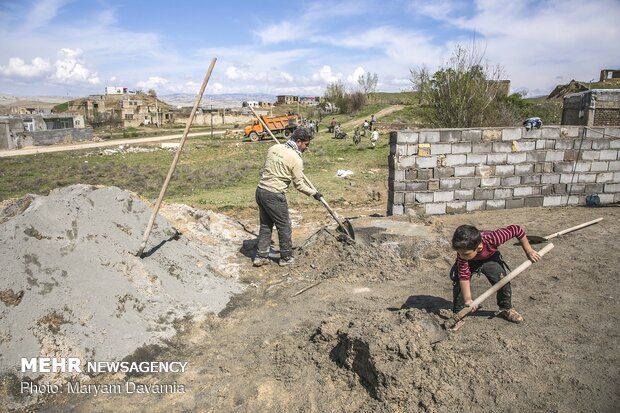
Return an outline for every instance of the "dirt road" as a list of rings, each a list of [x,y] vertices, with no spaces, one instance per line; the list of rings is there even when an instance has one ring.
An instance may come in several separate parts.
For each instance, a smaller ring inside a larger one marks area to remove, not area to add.
[[[379,121],[381,117],[389,114],[403,109],[405,107],[402,105],[393,105],[381,110],[375,114],[376,119]],[[369,120],[370,117],[365,118],[364,116],[359,118],[348,121],[341,125],[341,128],[346,129],[351,129],[357,126],[362,125],[365,119]]]

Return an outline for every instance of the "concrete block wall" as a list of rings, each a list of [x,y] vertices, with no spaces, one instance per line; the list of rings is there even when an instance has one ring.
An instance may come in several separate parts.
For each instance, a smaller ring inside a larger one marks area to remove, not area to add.
[[[620,202],[620,127],[590,128],[579,126],[546,126],[529,131],[522,128],[428,129],[390,132],[388,215],[403,214],[410,210],[427,215],[528,207],[545,207],[584,204],[587,195],[596,194],[604,204]]]

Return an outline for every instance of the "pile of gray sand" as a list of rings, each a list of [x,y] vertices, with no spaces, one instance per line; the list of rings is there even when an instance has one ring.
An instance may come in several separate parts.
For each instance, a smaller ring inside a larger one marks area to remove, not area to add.
[[[53,191],[47,196],[27,196],[0,211],[0,261],[3,265],[0,281],[0,373],[19,372],[21,357],[77,357],[87,361],[113,361],[122,359],[144,345],[159,345],[175,334],[175,321],[189,317],[197,318],[209,312],[218,312],[224,308],[232,295],[240,292],[243,288],[230,271],[219,271],[227,255],[234,255],[237,245],[225,250],[199,242],[197,237],[175,236],[177,230],[160,216],[156,221],[146,249],[151,254],[141,259],[133,255],[139,247],[152,210],[132,194],[115,187],[101,187],[75,185]],[[203,232],[209,232],[204,214],[196,219]]]

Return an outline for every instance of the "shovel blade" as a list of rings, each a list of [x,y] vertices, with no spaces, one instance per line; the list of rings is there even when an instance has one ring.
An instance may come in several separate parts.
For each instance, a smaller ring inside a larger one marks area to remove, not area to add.
[[[352,224],[351,224],[349,220],[346,219],[342,221],[342,225],[338,226],[338,230],[348,236],[351,240],[355,240],[355,235]]]
[[[540,244],[549,242],[549,241],[547,238],[533,235],[528,235],[527,238],[530,244]]]

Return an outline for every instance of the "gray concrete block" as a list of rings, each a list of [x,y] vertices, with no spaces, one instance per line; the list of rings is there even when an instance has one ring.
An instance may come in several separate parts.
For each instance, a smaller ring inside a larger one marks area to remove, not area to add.
[[[467,129],[462,131],[461,137],[463,141],[477,142],[482,140],[482,130],[478,129]]]
[[[496,187],[501,185],[501,178],[499,177],[492,177],[488,178],[481,178],[481,182],[480,186],[484,188],[485,187]]]
[[[607,161],[593,161],[591,165],[590,171],[593,172],[605,172],[609,170],[609,162]]]
[[[587,150],[591,149],[592,143],[592,141],[590,140],[579,140],[574,142],[574,149],[580,150]]]
[[[482,140],[485,141],[500,141],[501,139],[501,129],[484,129],[482,132]]]
[[[520,141],[516,142],[516,150],[520,152],[524,152],[533,151],[536,149],[536,141],[530,140],[526,141]]]
[[[496,165],[496,169],[495,174],[498,176],[509,176],[514,175],[515,171],[515,165]]]
[[[444,130],[440,131],[440,141],[443,142],[457,142],[461,140],[463,131],[460,129],[454,129],[452,130]]]
[[[560,127],[543,127],[541,130],[541,137],[545,139],[553,139],[560,138]]]
[[[472,145],[472,153],[488,153],[492,152],[492,142],[473,142]]]
[[[462,142],[458,143],[453,143],[452,146],[452,153],[455,154],[462,154],[471,153],[472,151],[472,146],[471,142]]]
[[[620,139],[616,139],[609,141],[609,148],[612,149],[620,149]],[[620,136],[619,134],[618,136]]]
[[[606,183],[604,186],[604,192],[609,193],[616,192],[620,192],[620,183]]]
[[[518,186],[520,187],[515,187],[513,191],[513,196],[516,197],[524,197],[528,196],[533,195],[533,187],[531,186]]]
[[[446,213],[446,204],[444,203],[427,203],[429,204],[425,204],[425,213],[428,215],[441,215]]]
[[[406,192],[405,195],[405,200],[404,204],[407,205],[411,205],[415,204],[415,192]]]
[[[499,188],[494,190],[495,191],[494,195],[494,199],[507,199],[512,197],[513,195],[513,189],[511,188]]]
[[[564,151],[561,151],[551,150],[546,152],[546,154],[545,161],[550,162],[555,162],[564,161]]]
[[[467,154],[466,157],[466,162],[468,165],[485,164],[487,163],[487,155],[485,154]]]
[[[573,140],[565,139],[559,139],[555,141],[554,149],[557,150],[562,150],[573,149]]]
[[[440,142],[440,132],[438,131],[426,130],[421,130],[423,131],[419,131],[419,143],[435,143]]]
[[[553,187],[553,192],[557,194],[562,194],[567,192],[567,184],[559,183],[561,184],[554,184]]]
[[[495,165],[502,164],[506,163],[507,155],[506,153],[502,153],[498,154],[491,154],[487,155],[487,164],[491,165]]]
[[[600,139],[592,142],[592,147],[590,147],[594,150],[606,150],[610,149],[610,141]]]
[[[390,176],[391,179],[392,177],[394,181],[404,181],[405,179],[405,170],[403,169],[390,169],[390,175],[394,174],[392,175],[394,176]]]
[[[583,194],[585,191],[585,185],[587,184],[581,184],[577,184],[567,185],[566,191],[564,191],[564,192],[572,194]]]
[[[597,151],[587,150],[582,152],[582,156],[581,156],[583,160],[599,160],[600,158],[601,151]]]
[[[433,202],[434,198],[433,192],[415,192],[414,197],[415,201],[419,203],[428,203]]]
[[[466,208],[467,212],[477,211],[481,211],[485,209],[486,202],[482,200],[472,200],[466,202]]]
[[[564,161],[574,161],[578,160],[579,155],[579,151],[574,149],[568,149],[570,150],[565,150],[564,159]]]
[[[448,178],[454,176],[454,167],[437,167],[439,168],[435,168],[435,177],[438,178]]]
[[[396,137],[396,142],[400,144],[414,144],[419,142],[419,132],[405,131],[398,131]],[[392,140],[389,141],[392,142]],[[390,137],[392,136],[391,134]]]
[[[460,154],[453,154],[451,155],[446,155],[445,162],[445,166],[449,166],[462,165],[466,164],[466,155]]]
[[[440,185],[440,180],[436,179],[434,179],[428,181],[428,190],[430,191],[434,191],[439,189]]]
[[[614,203],[615,198],[615,194],[599,194],[599,197],[601,204],[607,204]]]
[[[521,180],[521,176],[509,176],[501,178],[501,186],[506,187],[513,187],[520,184]]]
[[[392,195],[393,196],[392,203],[399,204],[404,204],[405,194],[402,192],[393,192]]]
[[[486,200],[493,199],[494,197],[494,189],[486,189],[478,188],[474,190],[474,199],[479,200]]]
[[[495,175],[495,171],[496,167],[495,165],[479,165],[475,167],[475,175],[483,178],[487,178],[492,176]]]
[[[464,201],[454,201],[450,202],[446,202],[446,212],[449,214],[458,214],[467,212],[466,206],[466,202]]]
[[[512,144],[509,142],[493,142],[493,152],[498,153],[507,153],[512,152]]]
[[[434,178],[433,174],[434,170],[435,169],[429,168],[431,169],[421,169],[417,170],[417,179],[420,180],[424,180],[426,181]]]
[[[534,142],[536,142],[535,149],[538,150],[543,150],[547,149],[546,146],[546,140],[539,139]]]
[[[506,209],[523,208],[524,206],[524,198],[515,198],[513,199],[507,199],[506,202]]]
[[[461,180],[459,179],[454,179],[446,178],[440,180],[440,189],[452,189],[450,190],[458,189],[460,188],[460,184]]]
[[[613,172],[613,182],[620,182],[620,172]]]
[[[454,172],[455,177],[471,177],[475,175],[475,170],[477,169],[473,166],[456,166],[455,168],[454,166],[455,174]]]
[[[507,141],[520,140],[522,137],[522,132],[523,128],[506,128],[502,129],[502,135],[501,140],[503,141]]]
[[[585,193],[588,194],[596,194],[600,193],[604,191],[604,184],[602,183],[596,183],[592,184],[586,184],[585,187]]]
[[[534,168],[533,164],[523,163],[525,164],[516,164],[515,167],[515,174],[517,175],[521,175],[530,174],[534,173]]]
[[[586,138],[591,139],[598,139],[603,138],[605,132],[605,128],[599,127],[590,127],[586,129]]]
[[[437,165],[437,156],[422,157],[418,156],[416,157],[415,158],[415,163],[416,167],[420,169],[431,168],[435,168]]]
[[[544,196],[543,201],[543,206],[547,207],[560,206],[562,205],[562,196],[552,195],[548,196]]]
[[[461,189],[466,189],[475,188],[480,186],[480,178],[472,178],[466,177],[468,178],[462,178],[461,181]]]
[[[526,162],[527,157],[526,153],[522,152],[516,152],[514,153],[508,153],[506,162],[509,164],[517,164]]]
[[[450,143],[431,143],[430,146],[431,154],[434,155],[444,154],[448,154],[452,153],[452,144]]]
[[[506,204],[506,200],[487,200],[486,203],[486,210],[492,210],[505,209]]]
[[[563,138],[579,138],[580,136],[581,127],[579,126],[561,126],[560,129],[560,136]]]
[[[540,139],[542,135],[541,133],[541,129],[531,129],[530,131],[526,131],[525,128],[522,132],[522,138],[525,139]]]
[[[397,191],[406,191],[406,182],[402,181],[388,181],[392,183],[389,185],[390,189],[396,192]]]
[[[620,161],[610,161],[609,164],[609,170],[612,171],[620,171]]]
[[[442,202],[453,201],[454,199],[454,191],[435,191],[434,194],[434,202]]]
[[[544,162],[546,157],[546,152],[542,151],[532,151],[526,153],[526,161],[529,162]]]
[[[580,199],[584,197],[577,196],[575,195],[571,195],[569,196],[562,196],[562,205],[577,205],[580,203]]]
[[[543,174],[541,177],[541,183],[544,184],[552,184],[559,183],[560,181],[560,174]]]
[[[577,182],[577,174],[573,175],[574,174],[560,174],[560,183],[563,184],[569,184],[573,182]]]
[[[427,190],[429,184],[425,181],[414,181],[412,182],[407,182],[406,185],[406,190],[409,191],[413,192],[418,191],[423,191]]]
[[[574,169],[575,172],[589,172],[591,169],[592,162],[590,161],[578,161],[575,166]]]
[[[550,195],[554,193],[554,189],[553,185],[542,185],[541,188],[541,194],[544,195]]]
[[[572,172],[575,166],[573,162],[556,162],[554,163],[553,164],[553,170],[554,172],[563,173],[567,173]]]
[[[455,190],[454,193],[454,199],[457,200],[473,200],[474,196],[474,190],[472,189],[464,189],[466,190],[460,189],[462,190]]]
[[[418,177],[418,171],[419,170],[411,168],[413,169],[409,169],[405,170],[405,179],[408,181],[416,180]]]
[[[408,144],[407,146],[406,144],[407,150],[406,155],[417,155],[418,153],[418,145],[416,144]]]
[[[618,150],[601,150],[599,159],[601,160],[605,160],[614,161],[618,159]]]
[[[419,157],[415,156],[400,156],[402,157],[398,158],[396,167],[400,169],[405,169],[414,167],[416,164],[416,159]]]
[[[525,198],[524,203],[524,207],[539,207],[543,206],[543,197],[541,196],[533,196],[535,197],[531,197]]]
[[[543,168],[542,172],[545,173],[552,173],[553,171],[553,163],[551,162],[546,162],[544,163],[543,164]]]
[[[404,213],[404,206],[402,205],[388,205],[388,209],[387,211],[388,215],[403,215]]]

